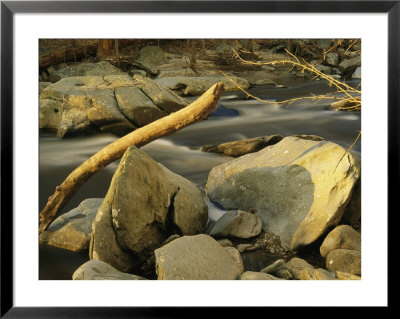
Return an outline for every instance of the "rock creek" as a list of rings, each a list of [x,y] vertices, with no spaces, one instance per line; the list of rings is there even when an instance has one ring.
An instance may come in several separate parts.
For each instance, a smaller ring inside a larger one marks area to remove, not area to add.
[[[206,120],[199,122],[180,131],[173,135],[155,141],[141,148],[156,161],[162,164],[172,171],[195,183],[203,192],[209,171],[214,167],[232,159],[218,154],[201,152],[199,147],[209,144],[215,144],[260,136],[278,134],[285,136],[300,134],[317,135],[348,148],[356,137],[361,126],[361,112],[338,112],[325,110],[330,100],[315,101],[311,100],[302,100],[289,105],[279,106],[275,104],[265,104],[253,99],[247,99],[243,92],[228,92],[220,99],[219,106],[223,105],[227,109],[237,110],[239,114],[235,116],[216,116],[225,112],[216,112]],[[47,199],[72,170],[93,154],[117,138],[109,134],[102,134],[59,139],[53,134],[40,131],[39,157],[39,211],[45,206]],[[47,246],[39,245],[39,279],[52,280],[71,279],[72,273],[89,258],[86,252],[77,253]],[[271,101],[316,94],[324,94],[334,90],[322,81],[297,81],[289,84],[287,88],[276,88],[272,86],[259,86],[248,91],[254,95]],[[60,212],[64,213],[75,207],[86,198],[104,197],[107,191],[113,174],[119,163],[115,162],[92,177]],[[252,262],[252,254],[247,252],[244,260],[248,270],[259,271],[273,260],[269,257],[254,253],[254,258]],[[207,200],[210,221],[215,221],[224,213]],[[361,152],[360,140],[352,149],[357,152]],[[360,81],[352,80],[348,84],[356,87]],[[195,96],[187,99],[193,101]]]

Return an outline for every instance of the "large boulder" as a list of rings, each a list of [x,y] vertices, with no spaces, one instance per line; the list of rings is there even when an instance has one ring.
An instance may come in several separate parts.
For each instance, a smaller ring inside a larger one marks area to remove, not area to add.
[[[361,251],[361,235],[355,230],[351,227],[347,225],[339,225],[327,235],[320,247],[320,252],[322,257],[326,257],[332,250],[337,249],[348,249]]]
[[[108,264],[102,261],[98,260],[90,260],[82,265],[73,273],[72,278],[74,280],[145,280],[146,278],[131,274],[121,272],[116,269]]]
[[[249,238],[256,236],[260,234],[262,229],[262,223],[260,218],[254,214],[238,210],[226,212],[223,216],[219,218],[209,232],[210,236],[222,238],[226,237]]]
[[[192,236],[185,236],[174,241],[160,248],[155,250],[156,267],[156,271],[159,280],[234,280],[238,278],[242,272],[238,264],[229,252],[221,246],[218,242],[208,235],[202,234]]]
[[[335,249],[328,254],[326,258],[326,268],[331,271],[339,271],[359,276],[361,275],[361,252],[357,250],[343,249]]]
[[[79,76],[98,76],[117,75],[121,75],[125,73],[109,63],[105,61],[95,63],[78,63],[70,65],[66,65],[62,67],[57,69],[53,68],[48,68],[49,76],[49,80],[54,83],[62,79],[63,78]]]
[[[40,242],[53,246],[75,251],[86,251],[89,247],[90,237],[92,230],[92,223],[103,200],[103,198],[93,198],[82,201],[79,206],[64,214],[55,219],[49,226],[46,231],[41,234],[39,238]]]
[[[225,91],[234,91],[239,90],[236,85],[227,78],[223,76],[213,76],[191,77],[178,76],[176,77],[166,77],[160,78],[155,80],[156,83],[164,86],[172,90],[174,90],[185,95],[200,95],[204,93],[207,89],[216,83],[223,82],[225,87]],[[231,77],[241,88],[246,89],[251,85],[246,79],[233,76]]]
[[[94,130],[106,131],[120,135],[125,135],[138,127],[142,126],[187,106],[188,102],[170,90],[149,80],[137,75],[133,78],[126,74],[122,75],[96,76],[82,76],[68,77],[50,85],[41,91],[40,97],[39,124],[41,128],[56,130],[59,137],[63,137],[67,135]]]
[[[263,222],[263,229],[279,236],[283,246],[296,250],[313,242],[326,232],[329,228],[338,224],[349,201],[355,184],[360,176],[360,163],[358,159],[341,146],[327,141],[316,141],[294,137],[286,137],[278,143],[267,147],[258,152],[248,154],[213,168],[210,172],[206,186],[207,194],[211,200],[228,210],[240,209],[246,211],[254,209]]]
[[[174,234],[183,235],[192,235],[200,233],[205,227],[208,219],[208,210],[201,193],[192,183],[160,166],[144,152],[132,146],[125,153],[113,177],[110,187],[94,221],[89,253],[91,259],[103,260],[119,270],[125,272],[141,267],[146,264],[153,255],[153,251],[157,248],[170,236]]]

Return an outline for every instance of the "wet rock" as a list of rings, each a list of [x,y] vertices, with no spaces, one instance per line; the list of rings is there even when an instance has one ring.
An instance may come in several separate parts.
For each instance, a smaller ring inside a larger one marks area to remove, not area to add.
[[[278,278],[269,274],[264,273],[262,272],[246,271],[240,276],[240,280],[280,280],[280,278]]]
[[[361,79],[361,67],[357,67],[357,68],[354,72],[351,77],[354,79]]]
[[[285,265],[285,261],[282,259],[278,259],[280,260],[277,260],[272,264],[268,266],[260,271],[267,274],[276,272],[279,269],[283,266]]]
[[[211,230],[210,229],[209,235],[213,237],[227,237],[250,238],[258,235],[261,233],[262,225],[261,219],[257,216],[243,211],[237,210],[235,211],[230,211],[226,212],[223,216],[218,219]]]
[[[159,165],[146,154],[135,147],[130,147],[125,153],[113,177],[110,187],[94,221],[89,253],[91,259],[103,260],[119,270],[125,272],[142,267],[153,254],[154,249],[160,247],[165,240],[173,234],[184,235],[200,233],[207,223],[207,208],[200,191],[190,182]]]
[[[165,54],[163,50],[158,46],[144,46],[141,50],[138,58],[136,61],[139,65],[152,74],[157,74],[158,70],[158,68],[160,65],[165,63]]]
[[[274,145],[284,138],[280,135],[272,135],[268,136],[265,136],[248,139],[219,144],[220,145],[214,145],[204,146],[200,149],[205,152],[211,152],[220,153],[226,156],[233,157],[239,157],[246,154],[256,152],[270,145]]]
[[[156,271],[159,280],[233,280],[238,279],[242,271],[230,253],[211,237],[203,234],[192,236],[185,236],[174,241],[160,248],[155,250],[156,267]]]
[[[219,244],[220,242],[221,246],[226,247],[232,247],[233,245],[233,243],[228,239],[219,239],[221,240],[217,240]]]
[[[278,143],[267,147],[256,153],[248,154],[213,168],[209,174],[206,189],[210,199],[228,210],[238,209],[246,211],[256,208],[256,214],[262,219],[264,231],[269,231],[279,236],[283,246],[296,250],[313,242],[331,227],[338,224],[350,199],[351,194],[360,173],[360,161],[339,145],[326,141],[315,141],[302,139],[295,137],[286,137]]]
[[[361,251],[361,235],[355,230],[351,227],[347,225],[338,226],[328,234],[321,245],[320,250],[321,256],[325,258],[332,250],[339,249],[345,249],[356,250]]]
[[[65,66],[58,69],[57,70],[53,69],[50,70],[49,80],[54,83],[64,78],[70,77],[83,76],[98,76],[117,75],[121,75],[125,73],[109,63],[105,61],[94,63],[81,63],[70,65]]]
[[[216,83],[220,82],[224,83],[226,92],[230,91],[234,91],[238,90],[237,86],[234,84],[227,78],[223,76],[204,76],[200,77],[166,77],[154,80],[155,82],[179,93],[186,95],[199,95],[203,94],[206,90]],[[246,89],[250,86],[250,83],[245,79],[233,76],[231,77],[241,88]]]
[[[334,67],[338,66],[339,60],[339,56],[338,54],[333,52],[330,52],[326,54],[326,62],[330,67]]]
[[[56,130],[59,137],[81,132],[104,131],[124,135],[132,131],[138,127],[142,126],[169,114],[172,110],[175,111],[188,105],[187,101],[179,97],[174,93],[149,79],[145,80],[137,75],[137,80],[125,74],[123,75],[95,76],[79,76],[65,78],[43,89],[40,95],[40,127],[49,129]],[[153,98],[155,93],[157,99]],[[159,88],[154,91],[154,87]]]
[[[321,268],[317,269],[313,269],[308,268],[301,270],[299,272],[299,278],[297,279],[304,280],[335,280],[337,279],[335,275],[335,273],[333,273]]]
[[[357,55],[358,56],[352,57],[353,58],[343,60],[338,66],[341,72],[343,72],[344,75],[350,75],[354,73],[357,68],[361,66],[361,56]]]
[[[146,278],[131,274],[121,272],[104,262],[99,260],[90,260],[82,265],[73,273],[72,278],[74,280],[146,280]]]
[[[289,261],[285,264],[284,268],[288,270],[295,279],[299,279],[300,281],[302,272],[303,271],[307,269],[314,270],[314,267],[304,260],[300,258],[294,257]]]
[[[336,271],[336,277],[340,280],[361,280],[361,277],[348,273],[340,271]]]
[[[40,243],[44,243],[53,246],[75,251],[84,251],[89,248],[90,236],[92,229],[92,223],[103,200],[103,198],[93,198],[82,201],[79,206],[64,214],[55,219],[49,226],[46,231],[40,235]]]
[[[340,271],[349,273],[354,275],[361,276],[361,252],[357,250],[341,249],[335,249],[328,254],[326,258],[326,269],[333,271]]]
[[[242,258],[239,251],[236,248],[232,247],[224,247],[224,248],[232,257],[238,266],[238,267],[241,273],[242,272],[244,271],[244,266]]]

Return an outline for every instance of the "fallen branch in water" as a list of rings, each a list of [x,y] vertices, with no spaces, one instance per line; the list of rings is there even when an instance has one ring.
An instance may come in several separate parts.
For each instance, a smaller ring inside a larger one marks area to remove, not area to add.
[[[220,96],[224,91],[224,84],[221,82],[214,85],[195,101],[188,106],[176,112],[155,121],[130,133],[108,145],[102,149],[79,166],[65,179],[61,185],[56,187],[55,193],[49,198],[45,207],[40,214],[39,233],[43,233],[54,219],[59,211],[88,179],[98,171],[105,167],[109,164],[122,157],[127,148],[133,145],[137,147],[141,147],[158,138],[169,135],[187,126],[207,117],[214,109]]]

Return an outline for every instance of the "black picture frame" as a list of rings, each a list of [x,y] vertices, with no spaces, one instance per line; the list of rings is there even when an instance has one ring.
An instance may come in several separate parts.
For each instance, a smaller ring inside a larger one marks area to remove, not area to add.
[[[14,307],[13,298],[14,291],[13,286],[13,170],[13,66],[13,18],[15,13],[122,13],[131,12],[144,13],[148,12],[167,13],[223,13],[227,12],[248,13],[264,12],[269,13],[388,13],[388,134],[388,197],[389,211],[393,213],[398,212],[399,160],[400,127],[398,123],[399,118],[400,66],[399,60],[400,52],[400,1],[364,1],[359,1],[1,1],[1,249],[1,317],[12,318],[123,318],[141,317],[166,318],[190,317],[194,314],[207,316],[211,314],[208,309],[190,309],[182,307],[158,308],[104,307],[64,307],[40,307],[36,308]]]

